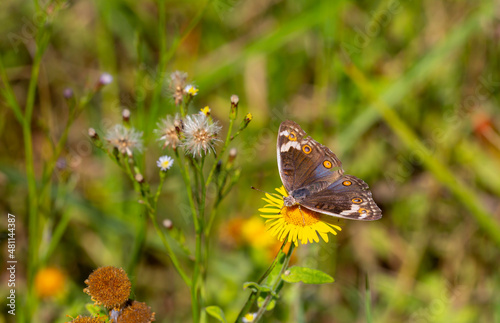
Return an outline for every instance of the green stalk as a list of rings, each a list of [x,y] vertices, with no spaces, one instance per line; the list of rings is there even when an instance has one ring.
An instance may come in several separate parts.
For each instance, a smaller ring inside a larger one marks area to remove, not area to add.
[[[200,309],[203,308],[203,301],[200,291],[204,285],[203,278],[202,264],[204,263],[203,249],[204,231],[204,216],[206,196],[206,187],[203,172],[203,168],[206,155],[201,158],[199,165],[195,163],[195,169],[200,182],[201,192],[200,202],[198,208],[198,215],[197,219],[199,224],[196,232],[195,258],[195,262],[192,280],[193,281],[191,293],[192,299],[193,322],[199,322]]]
[[[185,273],[180,264],[177,257],[173,251],[170,245],[163,232],[159,226],[157,222],[156,215],[156,206],[154,207],[150,204],[149,200],[150,200],[149,194],[149,190],[146,190],[140,187],[137,191],[140,193],[143,199],[143,202],[147,210],[149,216],[157,234],[160,238],[175,268],[181,277],[188,287],[191,286],[192,283],[189,278]]]
[[[259,322],[262,317],[266,311],[267,307],[274,296],[272,295],[278,293],[281,288],[283,281],[282,276],[285,272],[288,267],[289,262],[293,252],[295,245],[294,243],[291,243],[290,248],[287,254],[279,273],[277,277],[272,286],[272,291],[268,293],[263,303],[259,309],[253,321],[255,323]]]
[[[163,86],[168,58],[167,53],[167,17],[166,0],[158,0],[158,9],[159,13],[158,24],[158,35],[160,43],[159,58],[158,70],[157,72],[151,105],[149,124],[152,129],[154,126],[154,122],[157,118],[160,102],[161,97],[161,93]]]
[[[193,283],[186,274],[181,267],[177,257],[171,248],[169,243],[161,229],[157,223],[156,218],[156,214],[155,210],[151,208],[148,202],[149,216],[157,234],[160,238],[175,268],[181,277],[189,288]]]
[[[286,270],[288,266],[289,261],[293,252],[295,245],[292,243],[288,252],[285,256],[286,257],[283,263],[276,280],[272,284],[271,291],[266,299],[264,304],[259,308],[259,313],[263,309],[262,313],[259,314],[255,317],[253,322],[257,322],[262,316],[267,306],[271,300],[274,294],[275,296],[279,292],[280,286],[282,282],[281,276]],[[257,300],[260,294],[260,290],[254,290],[250,295],[247,301],[240,312],[235,322],[236,323],[240,323],[245,315],[250,312],[251,309]],[[276,266],[279,260],[284,248],[288,241],[285,239],[277,255],[270,266],[259,280],[258,282],[259,286],[268,276],[272,272]]]
[[[6,105],[11,108],[16,118],[21,125],[25,123],[24,118],[21,108],[18,103],[7,76],[3,63],[2,57],[0,55],[0,77],[5,87],[1,89],[3,96],[8,104]]]
[[[218,155],[219,159],[221,159],[228,146],[232,139],[231,135],[234,122],[236,118],[236,116],[233,117],[235,118],[230,118],[230,121],[228,130],[224,144],[219,154]],[[206,182],[206,186],[208,187],[211,182],[213,178],[213,175],[217,166],[217,162],[215,162],[211,169]]]
[[[23,126],[23,136],[25,152],[26,172],[28,187],[28,234],[29,238],[28,257],[28,267],[27,284],[28,288],[27,299],[27,307],[26,316],[27,320],[31,320],[33,314],[36,306],[36,298],[33,291],[33,285],[34,276],[38,267],[38,248],[39,244],[38,219],[38,204],[39,198],[37,190],[34,161],[31,124],[34,108],[37,84],[40,70],[41,60],[49,41],[49,35],[42,28],[36,38],[37,47],[34,58],[28,90],[26,104]]]
[[[189,202],[190,206],[195,229],[196,237],[195,261],[197,262],[201,257],[201,244],[202,242],[200,233],[202,229],[202,225],[197,215],[198,215],[194,201],[193,193],[189,171],[189,168],[187,164],[181,160],[178,150],[174,150],[176,158],[180,166],[181,174],[185,183]],[[191,290],[191,298],[192,312],[193,322],[198,322],[200,313],[197,294],[198,286],[199,266],[195,265],[191,282],[190,286]]]

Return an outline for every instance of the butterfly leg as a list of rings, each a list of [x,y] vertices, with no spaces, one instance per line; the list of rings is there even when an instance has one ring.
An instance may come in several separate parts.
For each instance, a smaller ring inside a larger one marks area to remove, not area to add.
[[[301,214],[303,222],[304,227],[305,225],[305,220],[304,215],[301,209],[301,207],[302,206],[298,205],[299,210]]]

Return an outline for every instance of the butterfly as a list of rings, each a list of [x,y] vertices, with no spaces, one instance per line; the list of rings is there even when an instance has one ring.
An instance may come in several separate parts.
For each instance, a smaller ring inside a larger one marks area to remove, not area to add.
[[[331,150],[313,139],[295,122],[287,120],[281,123],[278,134],[277,143],[277,154],[279,173],[284,186],[289,195],[284,198],[284,205],[288,207],[295,205],[328,215],[347,219],[368,221],[377,220],[382,217],[382,212],[373,199],[368,186],[363,180],[351,175],[344,174],[341,162]]]

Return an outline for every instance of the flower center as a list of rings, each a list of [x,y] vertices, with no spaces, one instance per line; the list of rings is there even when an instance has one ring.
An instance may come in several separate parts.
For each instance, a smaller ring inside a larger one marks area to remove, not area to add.
[[[127,148],[129,145],[130,144],[127,138],[119,138],[118,141],[118,145],[122,148]]]
[[[283,207],[281,213],[283,214],[283,218],[286,223],[291,225],[300,226],[304,227],[312,225],[318,222],[320,222],[318,214],[303,207],[299,209],[298,204],[293,206],[287,207],[288,206]]]
[[[200,143],[208,142],[210,140],[210,136],[208,132],[207,131],[203,129],[198,129],[194,134],[194,140]]]
[[[177,132],[175,127],[173,127],[166,130],[166,135],[171,138],[177,138]]]

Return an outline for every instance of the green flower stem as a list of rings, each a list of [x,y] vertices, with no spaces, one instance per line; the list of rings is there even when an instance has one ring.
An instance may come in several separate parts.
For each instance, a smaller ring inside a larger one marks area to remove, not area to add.
[[[133,173],[131,168],[130,167],[130,162],[128,161],[133,161],[133,159],[132,158],[125,155],[121,155],[125,158],[122,158],[122,164],[124,165],[124,169],[126,173],[129,177],[133,184],[136,191],[138,191],[139,184],[135,179],[134,173]]]
[[[203,245],[204,239],[204,233],[206,192],[206,187],[203,172],[203,168],[206,156],[205,154],[200,160],[199,165],[195,160],[194,163],[196,176],[199,177],[199,181],[201,185],[201,191],[200,202],[198,208],[198,219],[199,225],[196,231],[195,260],[195,264],[192,279],[193,283],[191,289],[193,318],[194,322],[199,322],[200,309],[204,307],[204,302],[201,294],[201,290],[204,286],[204,271],[202,267],[204,263]]]
[[[50,37],[49,33],[43,27],[36,36],[36,45],[37,45],[32,67],[26,102],[25,113],[22,125],[25,154],[27,180],[28,186],[28,234],[29,238],[28,257],[28,266],[27,285],[28,287],[26,309],[26,320],[30,322],[37,304],[37,300],[34,294],[33,287],[34,276],[38,267],[39,228],[38,211],[39,196],[38,196],[34,163],[33,147],[31,125],[34,108],[37,84],[39,76],[41,61],[42,57],[49,42]]]
[[[289,250],[286,255],[279,273],[274,280],[271,285],[271,290],[265,300],[263,305],[259,309],[253,322],[258,322],[266,310],[267,306],[274,296],[278,294],[280,289],[282,285],[282,281],[281,276],[285,272],[287,268],[295,246],[292,242]],[[256,302],[260,294],[260,290],[253,290],[238,316],[235,323],[240,323],[245,315],[250,312],[251,308]],[[288,239],[286,238],[273,262],[263,275],[258,282],[258,285],[262,284],[269,275],[274,269],[278,263],[279,260]]]
[[[184,118],[185,117],[187,113],[186,110],[188,109],[185,109],[182,103],[180,104],[179,105],[180,110],[181,118]]]
[[[160,104],[161,94],[163,87],[167,63],[169,58],[167,55],[167,15],[166,0],[158,0],[158,37],[160,42],[159,61],[156,79],[155,80],[155,85],[151,102],[151,106],[150,117],[149,121],[150,128],[153,128],[154,122],[157,118],[157,116]]]
[[[190,179],[189,170],[186,164],[180,158],[178,150],[174,150],[175,155],[179,165],[180,165],[181,176],[182,176],[185,183],[188,197],[189,204],[191,209],[191,212],[193,217],[193,221],[195,226],[195,230],[198,230],[198,225],[196,214],[197,214],[196,209],[196,207],[194,201]]]
[[[52,232],[50,241],[44,253],[40,258],[40,265],[45,266],[53,252],[55,251],[68,225],[71,218],[72,212],[65,207],[66,201],[69,195],[69,192],[73,191],[78,182],[77,177],[71,177],[66,185],[59,186],[60,193],[58,194],[60,202],[60,204],[57,208],[58,210],[62,210],[62,215],[57,221],[56,225]]]
[[[231,140],[231,135],[234,122],[235,118],[230,118],[230,121],[228,130],[225,142],[223,147],[218,155],[219,159],[222,159],[222,157],[228,146]],[[206,182],[206,183],[207,188],[211,182],[213,178],[213,175],[217,166],[217,162],[215,162],[211,169]]]
[[[187,100],[183,101],[179,106],[180,106],[181,117],[184,118],[185,118],[189,109],[189,105],[191,102],[193,97],[192,96],[188,96]]]
[[[278,294],[283,284],[282,276],[285,272],[288,267],[289,262],[293,252],[295,245],[294,243],[291,243],[290,248],[286,256],[280,271],[276,279],[273,283],[272,287],[271,292],[269,292],[254,318],[253,322],[255,323],[259,322],[263,315],[266,311],[267,307],[274,296]]]
[[[0,55],[0,77],[5,87],[1,89],[2,94],[5,99],[7,103],[7,107],[10,107],[14,113],[15,116],[20,124],[23,125],[25,121],[24,120],[24,116],[17,100],[14,93],[7,76],[3,63],[2,57]]]
[[[434,176],[440,182],[452,192],[457,198],[462,203],[468,208],[478,225],[490,238],[497,246],[500,246],[500,225],[484,207],[473,190],[461,181],[420,141],[418,137],[390,106],[377,97],[365,76],[352,63],[345,66],[345,72],[366,95],[374,101],[374,106],[401,141],[420,156],[423,164]]]
[[[39,202],[45,198],[45,195],[49,186],[50,180],[56,166],[58,160],[62,152],[66,145],[70,127],[90,101],[90,99],[94,96],[96,92],[92,92],[89,97],[82,98],[76,108],[74,103],[70,103],[70,109],[71,113],[66,123],[62,134],[54,148],[51,156],[44,166],[42,177],[39,188]]]
[[[143,198],[143,202],[146,207],[149,216],[157,234],[160,238],[169,256],[170,257],[175,268],[188,287],[190,287],[192,283],[191,281],[182,268],[177,258],[163,232],[159,226],[157,222],[156,215],[156,204],[154,208],[149,202],[150,198],[146,193],[146,192],[150,193],[148,189],[139,189],[137,193],[140,193]]]
[[[130,252],[130,256],[127,268],[127,272],[131,278],[132,282],[132,289],[136,284],[136,277],[137,265],[140,259],[141,253],[143,249],[146,239],[148,218],[147,214],[150,214],[151,212],[147,207],[146,214],[141,212],[139,222],[135,229],[137,233],[133,242],[132,251]]]
[[[155,210],[157,207],[157,203],[163,187],[166,177],[167,171],[160,171],[160,182],[157,189],[156,193],[154,197],[154,204]]]
[[[160,238],[169,256],[170,257],[175,268],[180,275],[183,280],[189,288],[193,284],[192,282],[183,270],[179,262],[177,257],[171,248],[169,243],[165,236],[165,235],[159,226],[156,220],[156,213],[154,209],[153,211],[149,205],[149,213],[148,211],[149,216],[157,234]]]
[[[182,161],[180,156],[178,150],[175,150],[176,161],[177,160],[180,167],[182,177],[186,186],[187,193],[192,215],[192,219],[194,223],[196,235],[196,244],[195,261],[198,262],[201,257],[201,245],[202,241],[201,236],[202,224],[199,220],[198,215],[194,201],[193,192],[192,188],[190,175],[189,170],[187,163]],[[192,279],[190,286],[191,290],[191,294],[192,312],[193,322],[199,322],[199,317],[200,309],[198,301],[198,286],[199,266],[195,266]]]

